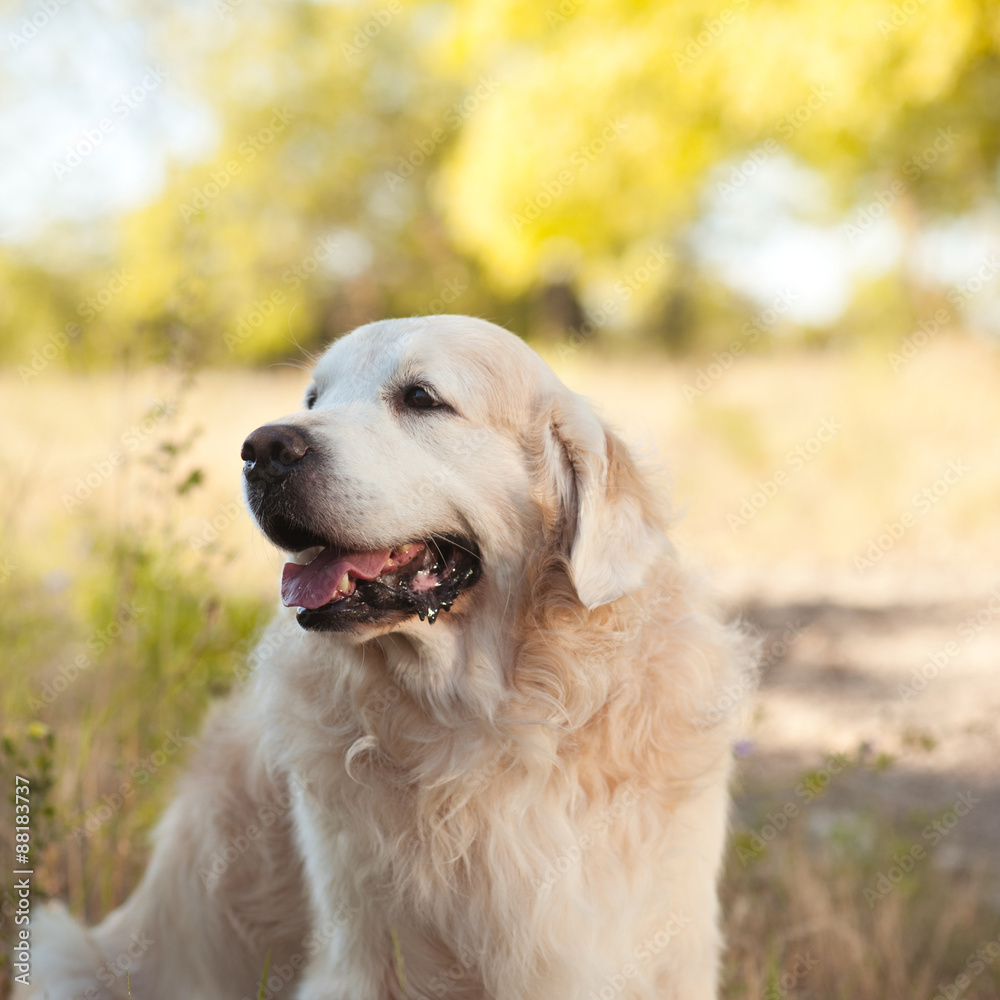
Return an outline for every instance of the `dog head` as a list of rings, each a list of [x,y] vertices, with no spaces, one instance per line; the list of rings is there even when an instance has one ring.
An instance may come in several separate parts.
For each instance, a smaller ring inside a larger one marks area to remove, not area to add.
[[[625,447],[603,427],[586,402],[566,389],[540,357],[517,337],[482,320],[452,315],[370,323],[335,342],[317,364],[303,410],[261,427],[247,437],[242,452],[247,502],[265,535],[291,555],[283,573],[282,596],[303,628],[364,636],[433,623],[442,612],[467,606],[477,592],[511,604],[532,560],[557,547],[581,604],[592,609],[640,588],[652,563],[662,556],[663,539],[658,520]]]

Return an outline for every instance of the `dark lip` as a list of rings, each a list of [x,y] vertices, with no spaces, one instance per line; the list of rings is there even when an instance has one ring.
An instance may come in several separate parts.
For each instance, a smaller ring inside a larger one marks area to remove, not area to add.
[[[379,580],[356,580],[354,593],[315,609],[300,609],[296,615],[297,622],[304,629],[314,631],[349,631],[369,625],[395,625],[415,616],[433,625],[440,613],[449,611],[460,594],[475,585],[482,575],[481,557],[478,545],[468,539],[454,536],[433,536],[426,540],[431,548],[438,550],[435,564],[447,574],[442,583],[430,591],[416,591],[409,587],[406,580],[392,588]],[[328,541],[318,540],[306,546],[335,544]]]
[[[299,523],[287,514],[272,512],[273,502],[265,506],[261,490],[247,489],[248,504],[260,529],[271,542],[287,552],[298,553],[317,546],[325,547],[334,544],[307,526]],[[350,547],[339,546],[345,551],[349,551]]]

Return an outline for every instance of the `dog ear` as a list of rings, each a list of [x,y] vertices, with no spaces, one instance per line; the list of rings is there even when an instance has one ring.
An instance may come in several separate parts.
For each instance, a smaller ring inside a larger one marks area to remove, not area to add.
[[[668,545],[658,517],[654,497],[639,472],[625,444],[604,427],[583,398],[575,395],[560,401],[552,412],[551,429],[561,452],[562,466],[558,491],[563,515],[564,536],[573,585],[582,604],[591,609],[611,602],[644,586],[652,566],[665,555]]]

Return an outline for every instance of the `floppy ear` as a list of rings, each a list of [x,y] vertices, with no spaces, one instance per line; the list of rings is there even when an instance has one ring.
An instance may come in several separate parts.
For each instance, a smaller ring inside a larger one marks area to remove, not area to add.
[[[590,610],[643,587],[652,566],[665,555],[668,545],[657,515],[653,494],[642,478],[625,444],[603,426],[583,397],[572,395],[559,401],[552,412],[551,429],[561,452],[562,465],[558,490],[572,578],[579,599]]]

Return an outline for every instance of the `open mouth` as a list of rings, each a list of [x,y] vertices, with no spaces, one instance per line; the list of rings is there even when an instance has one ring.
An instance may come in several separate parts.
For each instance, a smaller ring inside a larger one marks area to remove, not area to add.
[[[454,538],[431,538],[411,542],[392,548],[367,551],[349,551],[330,545],[317,545],[298,553],[297,561],[285,563],[281,591],[284,605],[298,608],[297,621],[303,628],[317,630],[342,630],[354,624],[379,622],[394,614],[404,618],[414,614],[433,623],[440,612],[450,610],[460,591],[478,580],[480,563],[477,547],[465,540]]]

